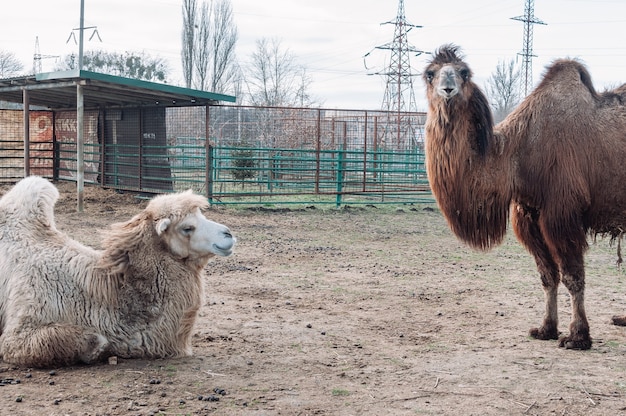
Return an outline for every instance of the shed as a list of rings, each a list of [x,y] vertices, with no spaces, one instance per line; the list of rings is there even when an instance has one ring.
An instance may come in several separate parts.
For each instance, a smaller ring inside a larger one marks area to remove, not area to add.
[[[223,102],[235,102],[235,97],[227,95],[185,88],[169,85],[81,70],[71,70],[0,79],[0,101],[23,104],[24,175],[30,175],[30,112],[35,108],[49,109],[54,114],[64,113],[68,117],[75,117],[76,175],[78,198],[78,210],[82,212],[82,205],[84,174],[84,138],[85,112],[89,111],[96,124],[96,130],[105,131],[101,124],[121,121],[125,113],[125,120],[130,120],[139,126],[137,133],[141,137],[151,139],[155,145],[165,140],[165,109],[169,107],[202,106],[211,106]],[[104,142],[107,138],[105,133],[97,133],[104,136],[97,139]],[[143,126],[150,125],[150,132],[144,132]],[[108,139],[118,141],[117,136]]]

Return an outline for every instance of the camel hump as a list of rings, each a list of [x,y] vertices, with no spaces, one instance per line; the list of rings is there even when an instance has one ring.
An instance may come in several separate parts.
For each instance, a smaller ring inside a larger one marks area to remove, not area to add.
[[[583,84],[594,98],[598,98],[599,97],[593,85],[590,73],[582,63],[572,59],[560,59],[555,61],[548,67],[541,84],[558,82],[562,80],[567,82],[572,81],[579,82]]]
[[[54,221],[53,212],[54,206],[59,197],[59,193],[55,186],[47,180],[41,177],[35,176],[30,176],[23,179],[19,182],[8,192],[0,199],[0,216],[17,220],[21,219],[28,220],[37,220],[46,226],[54,226]]]

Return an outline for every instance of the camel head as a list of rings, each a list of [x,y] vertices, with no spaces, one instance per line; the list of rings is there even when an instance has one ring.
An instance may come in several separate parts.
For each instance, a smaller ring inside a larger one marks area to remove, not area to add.
[[[429,114],[427,122],[427,137],[434,138],[455,138],[460,143],[469,143],[472,150],[484,157],[490,144],[494,126],[492,113],[486,96],[476,84],[471,80],[472,72],[469,67],[463,60],[459,47],[454,45],[444,45],[436,51],[434,56],[425,69],[423,76],[426,86],[427,99],[429,104]],[[452,123],[460,130],[467,133],[467,137],[457,137],[455,132],[444,130],[451,128]]]
[[[209,220],[204,217],[198,207],[194,211],[175,221],[171,218],[164,218],[157,221],[156,226],[157,234],[165,241],[171,253],[177,257],[185,259],[196,259],[214,255],[223,256],[228,256],[231,254],[236,241],[227,227],[223,225]]]
[[[152,217],[157,235],[175,257],[183,259],[194,260],[214,256],[212,255],[227,256],[231,254],[236,241],[227,226],[208,220],[201,211],[208,206],[207,200],[203,197],[188,191],[183,193],[156,196],[148,205],[145,211]]]
[[[465,62],[463,61],[459,51],[459,47],[454,45],[444,45],[436,51],[434,58],[430,61],[423,74],[423,78],[426,84],[428,100],[432,102],[438,99],[447,103],[455,97],[467,100],[468,85],[471,81],[472,72]]]

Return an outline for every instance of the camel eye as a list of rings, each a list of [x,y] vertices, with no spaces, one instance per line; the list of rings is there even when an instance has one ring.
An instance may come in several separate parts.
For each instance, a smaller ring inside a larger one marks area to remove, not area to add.
[[[469,77],[469,70],[465,68],[464,68],[460,70],[459,73],[461,77],[464,81],[467,81]]]
[[[182,233],[186,235],[188,235],[194,232],[195,231],[195,227],[191,225],[186,225],[181,228]]]
[[[427,70],[425,74],[426,81],[429,83],[431,83],[434,77],[434,71],[430,70]]]

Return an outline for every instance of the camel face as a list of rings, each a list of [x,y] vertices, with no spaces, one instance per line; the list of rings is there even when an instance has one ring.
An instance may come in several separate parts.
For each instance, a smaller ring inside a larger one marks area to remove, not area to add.
[[[232,235],[228,227],[218,223],[206,219],[199,209],[195,209],[193,212],[188,214],[179,221],[174,223],[168,218],[160,220],[157,225],[157,233],[165,240],[171,251],[175,256],[182,258],[195,259],[213,255],[224,256],[229,256],[232,252],[236,240]]]
[[[457,56],[458,48],[451,47],[443,53],[438,54],[430,63],[424,72],[423,77],[427,87],[427,93],[430,100],[440,96],[445,102],[458,95],[463,93],[463,88],[470,80],[471,76],[471,72],[468,66]]]
[[[460,76],[452,65],[444,65],[440,70],[436,79],[439,82],[436,82],[434,87],[437,94],[446,100],[447,100],[459,93],[460,87],[462,80]]]

